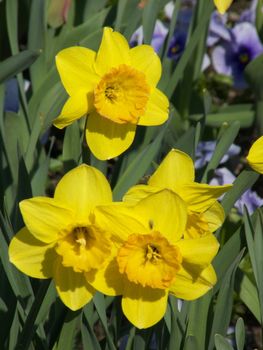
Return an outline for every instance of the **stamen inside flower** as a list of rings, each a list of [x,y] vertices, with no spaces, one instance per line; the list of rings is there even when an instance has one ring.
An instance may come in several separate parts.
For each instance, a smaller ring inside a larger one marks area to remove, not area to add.
[[[72,267],[75,272],[87,272],[93,269],[98,269],[104,262],[106,258],[110,252],[110,242],[103,232],[100,232],[97,227],[91,226],[84,226],[80,225],[75,227],[67,229],[67,234],[64,232],[57,244],[56,248],[56,252],[62,257],[62,264],[66,267]]]
[[[94,105],[98,113],[102,116],[120,124],[127,123],[131,123],[136,124],[140,116],[144,114],[149,97],[150,92],[150,88],[146,81],[145,74],[129,66],[123,64],[113,69],[108,73],[104,75],[96,87],[94,93]]]
[[[171,48],[171,52],[174,54],[178,52],[180,49],[180,48],[179,44],[177,44]]]
[[[143,286],[143,287],[148,286],[154,288],[165,289],[170,286],[180,268],[182,261],[182,257],[178,247],[170,244],[167,239],[158,232],[154,232],[146,235],[134,234],[130,235],[127,240],[118,251],[117,260],[120,273],[125,274],[130,281]]]
[[[249,55],[246,53],[242,53],[239,55],[239,59],[241,63],[245,64],[249,62]]]

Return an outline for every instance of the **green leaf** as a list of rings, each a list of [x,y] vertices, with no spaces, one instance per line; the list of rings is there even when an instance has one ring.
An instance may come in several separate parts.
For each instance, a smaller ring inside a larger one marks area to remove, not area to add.
[[[232,312],[233,300],[233,295],[235,275],[238,266],[243,255],[245,249],[243,249],[238,255],[235,259],[226,273],[224,277],[218,294],[217,301],[214,308],[214,316],[211,329],[210,338],[208,349],[211,350],[214,348],[214,334],[218,333],[225,335],[230,322]]]
[[[78,26],[73,28],[68,26],[66,31],[65,32],[63,36],[62,34],[56,46],[56,50],[55,54],[60,50],[70,46],[77,45],[81,40],[85,40],[87,37],[87,33],[89,33],[88,36],[89,36],[102,28],[103,24],[105,21],[107,15],[108,15],[110,8],[104,8],[104,9],[96,13],[82,24]]]
[[[6,275],[14,293],[17,298],[25,310],[32,301],[33,291],[28,277],[20,272],[11,264],[9,260],[8,250],[7,237],[13,234],[7,231],[11,230],[10,229],[6,221],[0,212],[0,244],[1,248],[0,252],[0,256]]]
[[[104,295],[98,292],[94,295],[93,300],[94,304],[102,324],[103,328],[105,332],[109,349],[110,350],[116,350],[116,348],[113,343],[113,341],[108,329],[108,325],[106,313],[106,307]]]
[[[188,317],[189,313],[187,311],[187,321],[186,319],[184,311],[187,307],[189,303],[186,301],[182,302],[180,312],[177,304],[182,300],[178,300],[173,296],[169,294],[169,302],[165,316],[165,322],[169,332],[169,338],[164,338],[164,344],[163,348],[166,348],[166,344],[168,341],[168,350],[180,350],[185,340],[187,329]]]
[[[194,350],[198,349],[198,344],[195,336],[191,335],[188,335],[185,340],[184,346],[183,349],[186,350]]]
[[[83,320],[81,324],[81,332],[83,348],[85,350],[101,350],[98,340],[93,330],[93,326],[89,317],[86,317],[86,315],[84,311],[83,313]]]
[[[258,293],[260,305],[261,319],[261,324],[263,321],[263,279],[262,275],[263,253],[263,237],[262,239],[263,224],[262,215],[260,211],[256,211],[256,221],[254,227],[249,216],[247,209],[245,209],[244,218],[246,238],[247,238],[247,243],[254,275],[255,277]]]
[[[201,298],[197,300],[192,301],[189,306],[188,316],[189,318],[187,329],[187,337],[193,336],[195,337],[194,342],[197,344],[196,349],[204,349],[206,346],[207,321],[209,317],[209,311],[213,293],[214,292],[210,291]],[[202,315],[202,317],[199,316]]]
[[[169,80],[164,91],[169,98],[171,97],[178,83],[182,78],[186,67],[191,58],[192,54],[199,42],[200,38],[204,31],[207,26],[208,22],[210,19],[210,15],[213,9],[212,0],[207,5],[203,13],[202,21],[199,22],[194,32],[189,41],[185,50]]]
[[[18,0],[11,0],[6,2],[6,14],[7,28],[9,40],[10,45],[12,53],[16,53],[19,51],[18,46],[19,48],[18,41]]]
[[[253,110],[247,110],[245,111],[240,109],[240,110],[225,112],[209,113],[206,117],[205,125],[211,127],[220,127],[223,125],[227,125],[232,123],[236,121],[239,121],[241,129],[242,128],[246,128],[251,127],[255,119],[255,111]],[[200,114],[192,114],[194,115],[190,115],[189,119],[193,121],[199,121],[204,116]]]
[[[47,2],[44,0],[40,0],[31,2],[30,15],[28,33],[28,48],[31,50],[35,50],[45,51],[45,38],[46,24],[45,20],[46,16],[46,8]],[[33,91],[35,92],[41,84],[42,80],[45,78],[47,70],[45,62],[45,56],[43,53],[30,68],[30,74]]]
[[[1,83],[11,78],[20,72],[24,70],[30,66],[37,58],[40,54],[40,51],[25,50],[15,55],[8,58],[0,63],[0,83]]]
[[[257,31],[262,42],[263,38],[263,14],[262,12],[263,2],[262,0],[258,0],[257,2],[256,13],[256,23],[255,23]]]
[[[153,33],[156,20],[159,10],[160,4],[160,0],[148,0],[145,7],[144,8],[142,19],[143,29],[143,33],[144,43],[150,45],[151,43]]]
[[[127,342],[125,349],[126,350],[132,350],[133,348],[133,343],[135,336],[136,330],[137,329],[133,326],[130,330]]]
[[[249,63],[246,67],[244,71],[245,76],[248,81],[251,85],[255,91],[257,95],[260,100],[263,100],[263,89],[262,85],[263,73],[263,54],[261,54]]]
[[[65,172],[66,172],[72,169],[78,165],[80,160],[81,152],[81,143],[79,126],[80,125],[76,122],[70,125],[66,128],[63,145],[63,150],[62,157],[64,165],[64,168]]]
[[[70,350],[74,349],[74,344],[76,336],[76,333],[79,326],[81,313],[81,310],[75,311],[73,311],[69,310],[62,328],[60,334],[56,348],[56,350]]]
[[[221,203],[224,209],[226,215],[228,214],[230,210],[234,205],[235,203],[247,189],[250,189],[257,180],[259,176],[260,175],[251,170],[245,170],[241,172],[241,173],[236,179],[233,184],[233,186],[224,196]]]
[[[141,7],[140,9],[139,2],[139,0],[121,0],[123,1],[118,1],[117,6],[117,13],[114,28],[119,31],[123,33],[125,37],[129,40],[134,31],[141,25],[140,21],[142,16],[143,11]]]
[[[16,347],[17,342],[20,330],[19,313],[17,309],[16,307],[16,309],[11,327],[9,335],[9,340],[8,349],[11,350],[15,349]]]
[[[176,141],[175,145],[171,145],[171,147],[180,149],[182,151],[186,153],[193,159],[194,159],[195,155],[195,148],[196,140],[195,142],[196,136],[196,129],[195,127],[191,127]]]
[[[22,115],[19,115],[13,112],[6,112],[4,120],[4,128],[2,133],[4,144],[5,151],[7,156],[8,163],[11,171],[14,183],[17,184],[18,168],[19,164],[18,163],[18,151],[17,153],[18,148],[23,155],[25,152],[29,137],[29,134],[26,122]]]
[[[215,337],[215,342],[216,350],[234,350],[233,348],[226,339],[219,334],[216,334]]]
[[[244,349],[245,341],[245,327],[243,319],[240,317],[239,317],[236,323],[235,332],[237,348],[237,350],[242,350]]]
[[[52,287],[50,289],[50,279],[42,282],[38,291],[35,299],[30,310],[19,338],[18,344],[18,348],[24,349],[28,348],[40,323],[47,314],[50,306],[54,301],[54,293]],[[44,329],[45,328],[41,327],[42,331],[42,336],[45,340],[45,334]],[[41,309],[41,315],[39,318],[40,311]]]
[[[240,123],[237,121],[231,124],[227,127],[219,140],[217,144],[214,152],[211,159],[208,164],[203,175],[202,180],[203,183],[207,183],[212,177],[213,171],[216,169],[224,155],[225,155],[230,147],[233,143],[235,139],[238,134],[240,127]]]
[[[93,0],[88,0],[90,1],[86,1],[84,11],[84,20],[86,20],[90,17],[97,13],[104,8],[106,3],[107,3],[107,0],[99,0],[101,1]]]
[[[262,234],[263,230],[263,221],[261,209],[256,212],[255,234],[254,237],[254,250],[255,254],[256,270],[254,267],[253,269],[257,274],[256,280],[257,284],[259,299],[260,303],[261,317],[261,324],[263,324],[263,278],[262,274],[263,258],[263,238]]]
[[[143,149],[137,153],[133,160],[127,167],[123,174],[122,174],[115,187],[113,191],[113,195],[116,200],[120,200],[125,193],[131,186],[136,184],[139,180],[145,173],[149,167],[151,163],[157,154],[159,150],[161,143],[163,139],[166,128],[164,127],[159,134],[155,140]]]
[[[243,274],[238,291],[239,292],[239,296],[243,303],[245,304],[255,317],[260,324],[260,307],[257,290],[256,286],[255,286],[245,274]]]

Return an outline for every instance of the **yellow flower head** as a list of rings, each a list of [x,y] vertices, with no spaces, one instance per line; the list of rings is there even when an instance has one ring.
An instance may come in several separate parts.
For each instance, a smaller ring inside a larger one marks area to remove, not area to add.
[[[94,212],[96,217],[102,228],[107,227],[113,242],[112,253],[106,264],[92,275],[91,285],[103,293],[110,295],[122,295],[122,309],[127,318],[138,328],[147,328],[158,322],[163,316],[166,310],[168,293],[172,293],[179,298],[190,300],[196,299],[206,293],[216,282],[216,275],[211,263],[218,250],[219,245],[215,237],[211,234],[192,239],[183,239],[183,233],[185,229],[187,220],[187,212],[185,203],[180,197],[170,190],[162,190],[143,199],[133,206],[129,206],[124,203],[116,203],[103,206],[97,206]],[[85,275],[89,278],[90,272]]]
[[[72,47],[62,50],[56,57],[56,64],[63,84],[69,96],[59,116],[54,122],[55,127],[62,128],[83,116],[88,115],[86,127],[86,136],[87,144],[96,157],[103,160],[112,158],[124,152],[132,143],[135,135],[136,125],[160,125],[168,119],[168,101],[165,95],[156,87],[161,75],[161,65],[159,57],[150,45],[141,45],[130,49],[127,40],[119,33],[114,31],[110,28],[104,28],[101,44],[97,53],[84,47]]]
[[[251,147],[248,154],[247,159],[248,162],[252,169],[259,173],[263,174],[263,136],[262,136],[256,140]]]
[[[214,3],[217,9],[220,14],[224,14],[228,9],[231,5],[233,1],[234,0],[214,0]]]
[[[217,198],[230,189],[233,185],[213,186],[206,184],[201,184],[194,181],[195,173],[194,164],[191,158],[185,153],[179,150],[172,149],[164,159],[150,178],[147,185],[138,185],[133,187],[125,194],[124,199],[127,203],[134,203],[152,193],[156,193],[162,189],[170,189],[181,197],[185,202],[187,206],[188,218],[186,228],[184,234],[184,238],[193,238],[201,236],[214,231],[221,226],[224,220],[224,211],[221,205],[217,202]]]
[[[42,278],[53,278],[59,295],[62,300],[70,309],[75,310],[80,308],[92,298],[94,291],[85,275],[88,272],[94,272],[102,266],[110,254],[111,242],[106,234],[94,224],[93,210],[97,205],[112,202],[111,189],[104,175],[94,168],[86,165],[82,165],[67,173],[59,182],[55,191],[54,198],[37,197],[20,202],[20,208],[26,227],[22,228],[12,240],[9,249],[10,261],[20,270],[31,277]]]

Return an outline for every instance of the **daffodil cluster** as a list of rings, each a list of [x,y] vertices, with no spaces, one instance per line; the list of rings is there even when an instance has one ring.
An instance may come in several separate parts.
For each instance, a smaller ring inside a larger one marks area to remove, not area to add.
[[[219,244],[213,233],[224,221],[224,211],[216,199],[232,186],[211,186],[194,182],[194,166],[190,157],[179,150],[171,150],[146,184],[131,187],[121,202],[112,202],[112,195],[109,183],[100,171],[90,166],[83,164],[64,175],[57,185],[53,198],[39,197],[23,200],[20,206],[25,225],[12,239],[9,249],[10,260],[22,272],[32,277],[53,279],[60,298],[70,309],[77,310],[90,301],[96,290],[111,296],[122,295],[122,310],[132,324],[139,328],[147,328],[158,322],[165,315],[169,293],[185,300],[193,300],[202,296],[214,286],[217,280],[215,271],[211,263],[219,248]]]

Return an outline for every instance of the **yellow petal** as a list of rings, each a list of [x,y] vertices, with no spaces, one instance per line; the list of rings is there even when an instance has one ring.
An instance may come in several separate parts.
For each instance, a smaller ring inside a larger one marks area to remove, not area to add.
[[[94,112],[92,112],[88,118],[86,132],[86,137],[87,143],[92,152],[98,159],[103,160],[110,159],[115,157],[119,155],[129,148],[133,141],[135,136],[136,125],[132,124],[121,124],[115,123],[105,118]]]
[[[24,226],[13,238],[9,246],[9,254],[10,262],[14,264],[17,268],[25,274],[32,277],[44,279],[46,278],[50,278],[53,276],[53,272],[54,262],[57,256],[54,249],[54,244],[46,244],[34,238],[32,234]]]
[[[124,36],[117,32],[114,32],[112,28],[105,27],[103,33],[102,40],[96,58],[95,68],[98,74],[102,76],[108,72],[111,68],[116,67],[122,64],[130,65],[130,56],[129,51],[130,51],[128,43]]]
[[[107,203],[112,201],[112,197],[110,185],[104,175],[100,171],[93,167],[83,164],[70,171],[61,179],[57,185],[54,196],[55,200],[62,202],[74,212],[75,219],[73,220],[80,222],[87,222],[91,210],[97,205]]]
[[[56,57],[56,64],[60,77],[65,88],[69,95],[71,96],[75,94],[80,90],[88,92],[93,90],[99,79],[99,77],[96,73],[94,69],[94,65],[96,53],[89,49],[82,47],[76,46],[74,47],[66,48],[58,53]]]
[[[213,205],[217,199],[219,197],[233,187],[231,185],[217,186],[211,186],[207,184],[193,183],[191,184],[186,184],[181,186],[176,189],[176,193],[178,193],[184,200],[187,204],[189,209],[193,211],[199,212],[203,212]]]
[[[160,80],[162,68],[159,56],[156,53],[153,48],[149,45],[140,45],[135,47],[130,50],[131,64],[134,68],[138,70],[143,72],[146,76],[147,81],[149,85],[155,87]]]
[[[177,195],[173,192],[165,189],[157,193],[152,194],[138,202],[134,208],[134,212],[141,218],[141,222],[147,227],[151,230],[160,232],[170,243],[175,244],[182,236],[186,226],[187,218],[187,211],[186,206],[183,200]]]
[[[259,138],[253,143],[253,144],[250,149],[247,158],[247,160],[251,168],[257,172],[263,174],[263,136]]]
[[[214,3],[217,9],[220,14],[224,14],[228,9],[231,5],[233,1],[234,0],[214,0]]]
[[[210,232],[213,232],[217,230],[223,223],[225,219],[225,215],[223,207],[217,202],[215,202],[208,210],[203,213],[204,217],[205,220],[207,221]]]
[[[138,284],[131,283],[127,280],[125,283],[125,287],[124,294],[122,300],[122,306],[123,312],[130,322],[136,327],[140,329],[147,328],[152,326],[162,319],[166,311],[167,305],[168,292],[165,290],[155,289],[148,287],[143,287]]]
[[[124,200],[126,204],[132,205],[136,204],[139,201],[148,196],[151,194],[161,191],[159,187],[157,187],[146,185],[137,185],[132,187],[131,187],[126,193],[123,198],[123,202]]]
[[[56,289],[61,299],[65,305],[73,311],[77,310],[81,308],[91,300],[95,292],[95,290],[90,286],[86,280],[84,273],[77,273],[72,270],[74,269],[63,267],[60,261],[57,261],[55,269],[54,282],[55,280]]]
[[[141,222],[141,215],[136,212],[131,208],[123,203],[114,203],[109,205],[96,207],[94,211],[95,223],[97,225],[103,229],[107,230],[107,232],[111,234],[115,244],[121,244],[133,233],[139,233],[141,234],[149,232],[148,222],[146,226]]]
[[[190,183],[194,181],[194,165],[192,159],[185,153],[181,151],[176,149],[172,149],[167,155],[154,173],[150,178],[148,184],[152,186],[171,189],[177,193],[178,186],[185,184]]]
[[[20,209],[26,226],[33,236],[37,239],[41,241],[46,243],[50,243],[56,241],[58,237],[58,233],[64,228],[71,223],[73,218],[73,214],[71,210],[67,208],[63,205],[52,198],[42,197],[35,197],[35,198],[23,200],[23,201],[19,203]]]
[[[70,97],[69,98],[64,105],[60,114],[54,121],[53,124],[58,128],[63,128],[69,125],[76,120],[87,114],[92,107],[93,103],[93,99],[92,95],[81,90],[80,90]]]
[[[198,277],[193,276],[182,267],[176,276],[174,282],[170,288],[170,292],[176,296],[177,298],[181,298],[187,300],[192,300],[196,299],[200,297],[206,293],[216,284],[217,280],[216,274],[211,264],[205,269],[204,269]]]
[[[153,88],[150,95],[149,99],[147,103],[145,113],[139,118],[138,125],[151,126],[163,124],[168,118],[168,112],[169,102],[167,98],[161,91],[156,88]]]
[[[219,248],[219,244],[217,240],[213,234],[209,234],[200,238],[192,239],[184,239],[177,242],[176,245],[180,250],[183,260],[183,264],[185,268],[190,272],[192,276],[200,274],[200,271],[207,267],[211,262],[217,253]]]
[[[118,250],[116,246],[112,245],[111,258],[105,262],[104,266],[97,270],[86,273],[86,278],[89,283],[97,290],[107,295],[114,296],[123,294],[123,283],[124,277],[119,271],[119,267],[116,258],[117,252]]]

